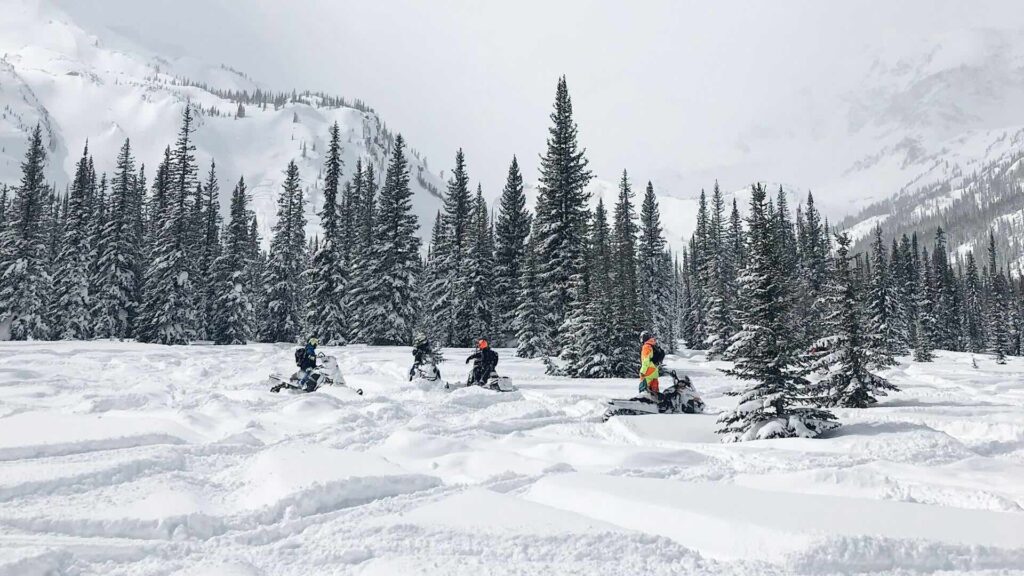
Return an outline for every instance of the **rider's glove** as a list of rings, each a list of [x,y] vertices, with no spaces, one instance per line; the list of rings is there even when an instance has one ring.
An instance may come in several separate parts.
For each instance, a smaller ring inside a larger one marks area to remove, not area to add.
[[[642,393],[643,392],[647,391],[648,387],[646,381],[642,380],[641,380],[638,387],[638,391]]]

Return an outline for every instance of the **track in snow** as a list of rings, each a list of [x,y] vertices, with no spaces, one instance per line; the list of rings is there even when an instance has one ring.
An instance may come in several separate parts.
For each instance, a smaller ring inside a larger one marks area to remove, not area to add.
[[[504,351],[498,371],[513,378],[521,391],[505,395],[476,389],[424,390],[405,382],[409,349],[353,347],[326,350],[337,356],[351,386],[365,389],[362,397],[339,387],[307,395],[269,394],[264,378],[273,370],[290,369],[290,346],[164,347],[126,342],[0,344],[0,574],[536,574],[705,573],[766,574],[909,570],[913,572],[1019,570],[1024,564],[1024,362],[1017,358],[1001,368],[982,356],[975,370],[966,354],[942,354],[934,365],[901,365],[889,373],[904,390],[869,410],[838,412],[845,425],[826,439],[765,441],[726,446],[718,442],[714,415],[626,417],[601,423],[602,398],[626,395],[636,387],[632,380],[570,380],[544,376],[540,362],[516,359]],[[722,394],[737,384],[695,352],[670,361],[689,374],[714,412],[733,402]],[[449,350],[441,371],[448,380],[462,380],[464,351]]]

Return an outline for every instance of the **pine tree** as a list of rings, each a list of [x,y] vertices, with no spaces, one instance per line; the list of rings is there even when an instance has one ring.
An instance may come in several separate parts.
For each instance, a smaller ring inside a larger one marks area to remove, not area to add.
[[[361,215],[361,199],[364,188],[364,175],[362,158],[356,160],[355,170],[351,179],[345,184],[341,200],[341,208],[339,216],[342,237],[346,240],[342,245],[342,258],[350,272],[354,274],[352,266],[359,243],[358,239],[360,226],[359,219]]]
[[[338,193],[342,170],[340,135],[339,125],[335,123],[331,129],[324,173],[324,205],[319,215],[323,232],[323,240],[312,259],[309,275],[309,297],[307,303],[307,323],[311,334],[317,335],[321,342],[330,345],[340,345],[345,343],[349,332],[347,302],[348,276],[343,249],[344,242],[342,221],[339,214]]]
[[[92,218],[92,182],[89,170],[88,144],[86,144],[82,157],[77,164],[74,179],[66,198],[63,233],[58,253],[53,263],[54,283],[53,308],[50,313],[53,320],[53,338],[71,340],[87,339],[91,333],[89,286],[90,223]]]
[[[433,248],[438,270],[437,280],[440,284],[433,293],[440,298],[431,303],[430,317],[441,342],[446,345],[465,346],[471,344],[473,338],[469,324],[471,316],[469,297],[470,272],[468,264],[473,217],[473,202],[469,190],[469,181],[463,152],[460,148],[456,154],[455,166],[447,186],[447,192],[444,199],[443,233]]]
[[[304,268],[304,254],[305,249],[301,181],[297,165],[293,159],[287,167],[281,193],[278,200],[278,222],[274,225],[268,262],[264,275],[263,285],[267,300],[266,311],[259,337],[265,342],[295,342],[299,339],[302,327],[301,308],[300,300],[303,294],[298,278]]]
[[[516,334],[517,343],[516,356],[523,358],[537,358],[545,352],[545,326],[543,322],[543,311],[540,299],[540,289],[537,270],[535,238],[531,235],[528,240],[517,291],[519,304],[516,310],[513,328]]]
[[[636,349],[638,336],[641,330],[654,328],[641,325],[643,319],[639,300],[637,246],[638,229],[632,199],[633,194],[627,173],[623,171],[617,200],[614,210],[611,234],[611,260],[612,318],[615,328],[613,341],[609,353],[614,373],[623,377],[638,374],[639,361]],[[647,283],[653,279],[643,279]]]
[[[107,332],[110,322],[97,317],[96,313],[101,309],[95,308],[99,303],[100,295],[105,292],[104,279],[100,273],[100,257],[109,250],[109,238],[104,234],[109,218],[109,197],[107,176],[103,172],[94,190],[92,201],[93,206],[89,229],[89,244],[90,248],[88,272],[89,276],[88,287],[90,337],[104,338],[108,336]]]
[[[876,396],[899,390],[885,379],[869,371],[868,364],[876,361],[879,353],[870,341],[878,336],[867,331],[862,314],[862,302],[856,291],[849,264],[850,258],[849,254],[850,238],[845,232],[836,237],[837,247],[833,262],[831,278],[823,297],[821,308],[828,311],[824,323],[826,335],[815,343],[813,349],[818,356],[811,367],[823,375],[808,391],[821,406],[833,407],[864,408],[877,402]],[[876,246],[881,244],[880,229],[876,235]],[[880,274],[876,266],[874,274]],[[877,311],[869,308],[877,317]]]
[[[96,335],[100,337],[124,339],[132,334],[133,326],[132,322],[138,310],[140,245],[141,213],[139,206],[137,178],[129,140],[126,139],[118,155],[115,171],[111,184],[108,213],[102,234],[105,239],[100,248],[97,271],[99,291],[95,297],[93,316],[96,320]]]
[[[959,323],[956,314],[957,310],[952,269],[949,264],[948,259],[945,232],[940,225],[936,230],[935,241],[935,246],[932,256],[932,263],[934,270],[934,275],[931,288],[933,295],[935,323],[935,344],[938,349],[955,350]]]
[[[976,354],[985,351],[982,285],[973,252],[967,252],[967,268],[964,280],[964,288],[965,300],[964,305],[965,327],[967,342],[967,349],[971,352]]]
[[[506,342],[513,337],[513,323],[516,310],[520,303],[517,290],[520,280],[521,270],[526,250],[526,241],[530,231],[532,217],[527,209],[522,177],[517,160],[513,157],[500,201],[495,225],[496,237],[494,272],[495,317],[496,321],[495,332],[500,342]]]
[[[729,225],[726,232],[727,256],[728,256],[726,286],[727,300],[730,304],[730,338],[740,327],[736,317],[735,310],[738,299],[738,279],[739,273],[745,265],[744,234],[742,220],[738,208],[736,199],[734,197],[729,220]]]
[[[446,285],[439,250],[444,244],[444,233],[443,216],[439,209],[435,216],[430,239],[425,260],[418,283],[421,305],[425,311],[420,316],[420,325],[418,331],[421,332],[433,342],[443,342],[447,334],[447,325],[438,325],[435,318],[436,310],[434,305],[447,297],[445,290]]]
[[[770,220],[774,238],[774,246],[779,280],[783,286],[780,294],[787,299],[783,306],[786,311],[784,322],[787,329],[779,334],[791,341],[789,345],[802,351],[806,344],[801,333],[802,323],[799,295],[800,285],[798,271],[798,254],[795,230],[791,217],[786,194],[781,185],[776,195],[774,215]]]
[[[373,275],[375,254],[374,239],[377,232],[378,219],[377,198],[377,184],[374,167],[370,162],[363,166],[362,176],[361,188],[356,190],[357,207],[354,211],[355,225],[355,244],[353,248],[350,285],[348,292],[348,298],[351,314],[351,334],[348,341],[361,342],[369,342],[375,329],[368,315],[371,293],[371,285],[374,281]]]
[[[253,336],[254,321],[250,277],[252,250],[250,243],[250,214],[248,208],[248,195],[244,178],[240,178],[232,193],[229,222],[224,231],[223,248],[213,264],[213,308],[210,320],[210,336],[217,345],[244,344]]]
[[[44,232],[47,225],[44,212],[50,199],[50,191],[44,180],[46,157],[41,128],[37,123],[32,133],[25,159],[21,165],[22,175],[8,217],[10,221],[0,238],[0,326],[0,339],[25,340],[45,338],[49,333],[45,295],[50,285],[48,270],[48,249]]]
[[[986,307],[986,332],[988,336],[988,351],[995,357],[997,364],[1005,364],[1005,358],[1009,344],[1008,323],[1008,317],[1006,313],[1006,304],[1008,288],[1007,280],[1001,269],[997,273],[997,253],[994,234],[990,229],[988,252],[988,265],[989,285]]]
[[[733,411],[725,413],[718,421],[724,425],[720,431],[730,441],[800,436],[812,437],[836,427],[835,417],[827,411],[795,405],[804,394],[807,383],[797,362],[797,350],[791,348],[792,340],[779,333],[785,329],[786,308],[785,279],[780,277],[779,253],[763,186],[755,184],[752,189],[751,206],[748,222],[747,265],[740,279],[740,306],[737,311],[743,328],[733,336],[729,351],[736,364],[727,374],[751,382],[743,391],[734,394],[739,396],[739,403]]]
[[[696,220],[696,230],[690,241],[689,249],[690,281],[689,285],[690,297],[689,312],[687,320],[689,325],[688,331],[690,338],[687,342],[688,347],[695,349],[706,349],[708,337],[707,326],[707,312],[706,289],[708,282],[707,274],[708,268],[705,263],[709,241],[709,221],[706,196],[705,191],[701,190]]]
[[[564,75],[558,82],[545,154],[541,158],[539,187],[533,232],[536,236],[538,283],[543,310],[542,322],[546,329],[545,346],[549,352],[556,354],[560,351],[561,345],[557,336],[565,318],[571,297],[569,290],[572,277],[580,276],[585,259],[589,193],[585,189],[592,176],[588,168],[584,150],[579,147],[577,140],[578,130],[572,116],[572,105]]]
[[[467,292],[469,319],[469,333],[475,338],[492,339],[493,320],[492,269],[494,258],[493,240],[488,215],[488,208],[482,194],[482,189],[478,186],[470,224],[469,249],[467,253],[466,268],[468,273]]]
[[[9,204],[9,187],[5,184],[0,184],[0,234],[6,226],[7,222],[7,215]]]
[[[150,248],[150,263],[146,271],[143,308],[139,338],[144,341],[166,344],[185,344],[194,336],[196,321],[193,250],[195,242],[191,195],[198,186],[196,173],[195,148],[192,138],[194,130],[191,104],[184,108],[178,139],[173,149],[167,154],[155,185],[157,197],[151,215],[152,226],[156,228]]]
[[[918,276],[915,282],[917,291],[916,298],[916,325],[913,356],[915,361],[922,362],[931,362],[935,358],[933,353],[934,347],[935,321],[933,310],[934,305],[930,288],[932,284],[932,267],[929,260],[927,249],[922,249],[920,261],[918,268]]]
[[[871,245],[871,271],[869,291],[867,297],[868,319],[867,325],[869,360],[873,366],[882,368],[896,365],[895,356],[906,353],[907,332],[902,323],[904,316],[903,307],[897,287],[892,278],[890,264],[886,259],[881,226],[876,226],[874,233],[874,240]]]
[[[210,169],[205,183],[201,188],[202,194],[197,194],[195,214],[196,222],[196,243],[195,288],[198,299],[197,312],[196,337],[205,340],[212,339],[210,323],[213,317],[216,304],[216,280],[214,276],[214,263],[220,254],[221,246],[219,235],[222,221],[220,214],[219,191],[219,182],[217,178],[215,162],[211,161]]]
[[[668,289],[669,285],[670,271],[666,266],[665,255],[665,241],[663,237],[658,204],[652,183],[648,182],[641,206],[638,249],[638,302],[640,310],[640,326],[648,330],[653,330],[669,348],[674,348],[674,342],[668,333],[672,324]]]
[[[713,190],[710,217],[707,226],[706,244],[704,248],[703,275],[706,290],[707,338],[705,343],[709,358],[717,358],[722,356],[727,348],[732,334],[733,322],[731,316],[731,304],[728,300],[728,292],[727,263],[729,246],[726,242],[724,223],[724,201],[717,181]]]
[[[798,301],[805,314],[804,320],[799,327],[798,335],[804,346],[809,346],[821,336],[822,322],[825,312],[819,308],[822,293],[827,283],[828,255],[830,251],[827,231],[815,206],[813,194],[809,191],[806,204],[803,210],[803,226],[798,229],[798,263],[799,277],[796,282],[799,287]]]
[[[404,154],[404,139],[397,135],[380,197],[378,213],[378,226],[375,231],[372,254],[370,282],[363,288],[366,292],[361,297],[366,307],[365,312],[368,328],[366,342],[377,345],[405,345],[411,340],[416,321],[415,286],[419,265],[419,238],[415,235],[418,225],[416,217],[412,212],[408,164]]]
[[[615,300],[616,292],[613,288],[614,277],[613,270],[616,266],[612,238],[603,201],[599,199],[592,221],[588,259],[586,292],[581,299],[579,309],[572,308],[569,317],[577,323],[577,331],[567,331],[571,336],[562,354],[566,361],[565,372],[574,377],[603,378],[616,376],[623,363],[612,357],[614,348],[619,345],[617,328],[614,324]]]

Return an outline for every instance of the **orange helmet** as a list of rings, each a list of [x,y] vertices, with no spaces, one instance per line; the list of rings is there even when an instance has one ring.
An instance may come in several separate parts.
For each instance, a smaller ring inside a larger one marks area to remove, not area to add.
[[[478,343],[478,348],[480,349],[484,349],[488,348],[488,343],[485,339],[481,338]]]

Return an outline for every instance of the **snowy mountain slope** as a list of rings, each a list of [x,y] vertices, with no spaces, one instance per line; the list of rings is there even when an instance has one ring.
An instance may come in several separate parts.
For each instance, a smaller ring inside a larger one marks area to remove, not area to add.
[[[123,138],[131,138],[137,161],[144,162],[152,175],[165,147],[174,143],[183,106],[189,101],[200,114],[195,139],[203,173],[212,159],[217,162],[223,202],[240,175],[246,178],[265,240],[275,218],[277,193],[287,161],[297,159],[304,182],[309,186],[308,233],[316,233],[321,198],[317,188],[329,127],[337,121],[342,130],[346,176],[351,174],[358,157],[374,162],[381,180],[394,137],[371,108],[354,104],[338,106],[317,95],[300,94],[278,106],[245,105],[245,116],[237,119],[238,103],[228,96],[230,91],[268,90],[242,74],[228,68],[209,66],[190,58],[173,59],[145,51],[130,40],[104,31],[102,38],[85,31],[45,0],[3,0],[4,15],[0,26],[0,182],[16,182],[28,131],[39,121],[46,129],[50,154],[50,176],[60,189],[67,183],[87,138],[99,170],[110,170]],[[433,192],[442,184],[414,154],[410,160],[414,193],[414,209],[420,218],[420,235],[426,236],[440,200]]]
[[[1014,152],[996,156],[992,162],[975,167],[969,172],[961,172],[958,167],[949,178],[914,190],[902,192],[887,200],[870,205],[859,213],[843,220],[839,226],[851,232],[856,242],[854,250],[865,249],[872,236],[874,225],[881,224],[887,243],[891,238],[916,233],[929,247],[939,225],[946,232],[948,249],[951,255],[964,258],[970,250],[981,263],[987,259],[988,235],[991,230],[996,238],[999,266],[1008,265],[1011,274],[1020,275],[1024,270],[1024,155],[1024,149]]]
[[[500,371],[521,386],[518,392],[425,389],[406,381],[410,349],[355,346],[325,349],[337,356],[349,385],[366,390],[362,397],[340,387],[305,395],[270,394],[265,375],[294,366],[289,346],[168,347],[116,342],[0,343],[0,574],[233,574],[277,576],[319,574],[686,574],[985,573],[1020,574],[1024,559],[1024,361],[1015,357],[1000,367],[989,357],[942,352],[933,364],[902,363],[886,373],[903,389],[870,409],[837,411],[844,426],[826,437],[720,444],[715,413],[735,404],[725,393],[739,384],[698,353],[688,351],[667,361],[690,375],[710,407],[707,415],[620,417],[602,423],[603,398],[632,394],[636,383],[629,379],[577,380],[546,376],[541,361],[519,359],[503,349]],[[441,373],[449,380],[461,380],[468,350],[447,350]]]

